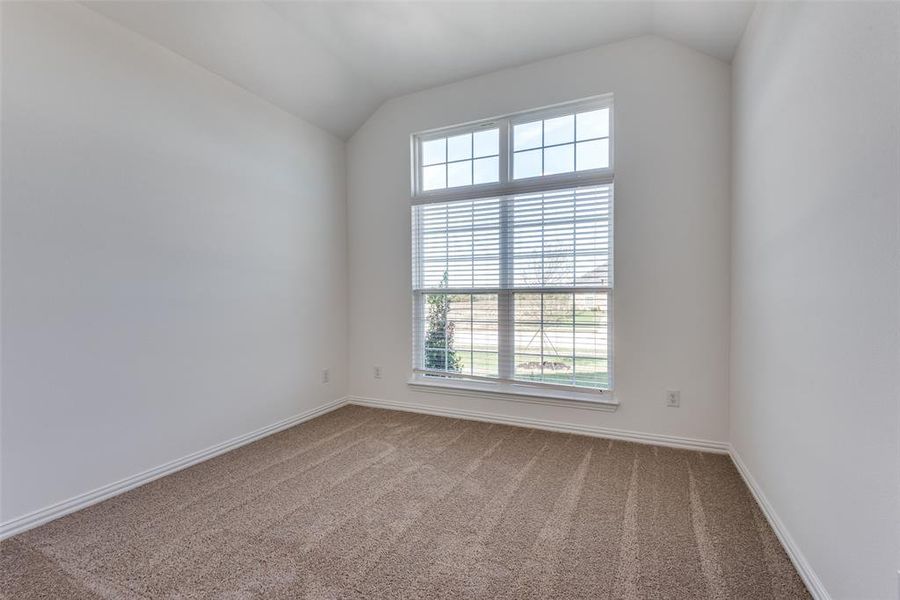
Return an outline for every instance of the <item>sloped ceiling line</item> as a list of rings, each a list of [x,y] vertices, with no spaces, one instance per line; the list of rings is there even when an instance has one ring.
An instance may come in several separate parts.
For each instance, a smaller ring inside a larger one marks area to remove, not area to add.
[[[384,1],[362,2],[204,2],[177,0],[90,0],[83,4],[125,27],[165,47],[299,117],[347,140],[386,99],[470,77],[642,35],[655,34],[727,62],[731,60],[753,8],[753,2],[717,2],[713,0],[686,2],[402,2]]]

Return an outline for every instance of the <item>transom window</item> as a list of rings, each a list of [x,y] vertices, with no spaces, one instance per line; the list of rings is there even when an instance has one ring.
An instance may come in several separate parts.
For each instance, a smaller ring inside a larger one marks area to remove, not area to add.
[[[422,143],[421,159],[422,163],[422,187],[424,191],[495,182],[499,182],[499,129],[493,128],[452,136],[429,140]]]
[[[413,367],[416,377],[437,381],[451,379],[494,383],[513,391],[520,386],[607,392],[612,388],[612,207],[611,98],[603,97],[414,136],[412,232],[413,302]]]
[[[522,179],[575,171],[585,171],[609,167],[609,107],[513,125],[513,179]]]

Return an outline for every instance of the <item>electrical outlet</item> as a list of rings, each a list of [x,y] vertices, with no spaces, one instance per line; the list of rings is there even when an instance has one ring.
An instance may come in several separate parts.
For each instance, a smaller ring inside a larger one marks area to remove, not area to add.
[[[326,368],[322,370],[321,375],[321,381],[324,385],[325,384],[329,383],[330,379],[330,373],[328,368]]]
[[[666,407],[680,407],[680,391],[676,390],[670,390],[666,392]]]
[[[382,368],[379,366],[375,366],[373,369],[374,378],[378,379],[382,378]]]

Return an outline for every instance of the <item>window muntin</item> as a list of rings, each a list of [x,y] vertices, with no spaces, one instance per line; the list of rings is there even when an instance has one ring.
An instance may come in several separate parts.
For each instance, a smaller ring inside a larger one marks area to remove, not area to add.
[[[611,390],[612,214],[611,101],[603,98],[421,135],[414,136],[413,241],[414,369],[420,376],[483,380],[535,386],[600,391]],[[513,178],[523,161],[536,156],[540,171],[532,178]],[[424,189],[426,168],[443,169],[443,187]],[[489,177],[477,177],[477,161],[486,158],[497,162],[488,168]],[[595,160],[579,143],[602,147],[601,160]]]

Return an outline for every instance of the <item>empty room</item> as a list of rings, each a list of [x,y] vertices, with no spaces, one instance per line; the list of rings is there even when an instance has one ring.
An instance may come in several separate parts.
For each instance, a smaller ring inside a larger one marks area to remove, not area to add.
[[[900,600],[900,2],[580,1],[0,0],[0,597],[4,600],[392,600]]]

